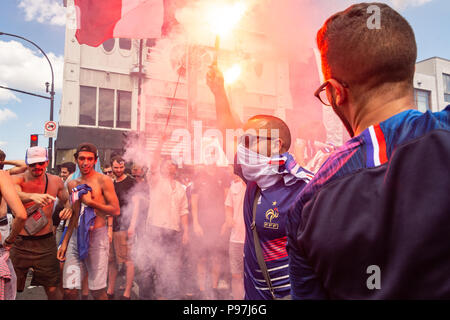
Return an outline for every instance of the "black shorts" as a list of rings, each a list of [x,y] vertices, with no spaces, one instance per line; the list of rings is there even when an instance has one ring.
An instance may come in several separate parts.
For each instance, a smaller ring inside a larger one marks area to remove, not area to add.
[[[24,289],[27,275],[29,269],[33,267],[33,277],[31,283],[34,286],[55,287],[60,285],[61,279],[60,266],[59,261],[57,258],[57,250],[55,237],[52,232],[41,236],[18,236],[10,251],[10,255],[17,277],[17,291],[21,293]]]

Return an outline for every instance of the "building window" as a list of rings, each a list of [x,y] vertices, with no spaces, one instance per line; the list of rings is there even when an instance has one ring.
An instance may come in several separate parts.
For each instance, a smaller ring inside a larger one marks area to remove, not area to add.
[[[415,102],[417,109],[422,111],[431,110],[430,95],[430,91],[419,89],[415,89]]]
[[[114,90],[110,89],[106,89],[100,88],[99,91],[99,101],[98,126],[113,127],[114,123]]]
[[[80,104],[79,123],[82,125],[96,125],[96,88],[94,87],[80,86]]]
[[[119,41],[119,48],[125,50],[131,50],[132,44],[131,39],[124,38],[120,38]]]
[[[450,103],[450,75],[447,74],[443,74],[444,86],[444,98],[445,102]]]
[[[114,48],[115,43],[115,39],[114,38],[110,38],[112,39],[109,39],[105,41],[104,41],[102,45],[105,51],[107,52],[111,52]]]
[[[117,90],[117,111],[116,116],[117,114],[116,123],[116,127],[121,128],[131,128],[131,92]]]
[[[79,124],[82,125],[116,128],[131,129],[131,114],[132,110],[131,99],[132,93],[129,91],[125,91],[102,88],[98,88],[98,92],[96,87],[80,86],[80,109]]]
[[[149,47],[154,47],[156,43],[156,40],[158,39],[154,38],[148,38],[146,41],[146,46]]]

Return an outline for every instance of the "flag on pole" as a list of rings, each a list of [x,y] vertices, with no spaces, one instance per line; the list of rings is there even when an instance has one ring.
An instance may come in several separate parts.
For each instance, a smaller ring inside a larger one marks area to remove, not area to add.
[[[164,9],[163,0],[75,0],[76,11],[77,15],[77,26],[76,37],[79,43],[97,47],[106,40],[112,38],[129,38],[136,39],[159,38],[161,35],[161,29],[164,19]]]

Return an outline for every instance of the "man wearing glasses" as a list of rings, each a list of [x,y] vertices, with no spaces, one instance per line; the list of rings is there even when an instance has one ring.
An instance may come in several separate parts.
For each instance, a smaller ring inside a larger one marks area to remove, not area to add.
[[[291,144],[291,136],[290,131],[285,122],[276,117],[265,115],[257,115],[251,118],[243,125],[232,115],[225,91],[223,76],[216,65],[212,65],[207,75],[207,83],[215,97],[217,118],[220,130],[243,128],[246,132],[240,139],[238,146],[234,167],[235,173],[243,179],[247,186],[244,200],[243,211],[246,230],[246,239],[244,245],[244,279],[245,299],[254,300],[288,299],[290,294],[290,287],[288,258],[286,248],[286,237],[285,226],[288,209],[293,204],[296,197],[313,175],[299,166],[288,152]],[[304,271],[305,283],[314,281],[312,271]],[[317,298],[316,294],[312,293],[309,298]],[[254,219],[253,209],[256,208],[255,215],[255,224]],[[257,239],[253,231],[255,226]]]
[[[103,169],[103,173],[108,176],[112,179],[114,180],[115,178],[115,174],[114,176],[112,168],[110,164],[105,164],[105,165]]]
[[[295,299],[307,299],[311,288],[304,286],[303,271],[312,269],[321,284],[314,289],[323,291],[328,298],[337,299],[450,299],[449,267],[450,263],[449,216],[450,164],[450,106],[440,112],[419,112],[415,107],[413,82],[417,52],[413,30],[402,16],[385,4],[360,3],[338,13],[328,19],[317,35],[317,43],[321,54],[323,74],[326,81],[314,94],[325,104],[331,106],[346,128],[352,138],[333,154],[316,174],[315,178],[303,191],[288,217],[288,246],[292,294]],[[380,29],[370,29],[367,25],[371,4],[379,8],[382,23]]]
[[[26,172],[12,176],[14,182],[20,198],[28,213],[28,220],[42,224],[35,229],[31,223],[21,230],[11,250],[11,257],[17,276],[17,291],[23,291],[29,268],[33,268],[33,277],[31,285],[40,285],[44,287],[49,300],[62,299],[62,294],[59,288],[61,278],[55,238],[52,227],[52,212],[54,201],[58,198],[60,202],[66,205],[60,213],[60,219],[67,219],[71,217],[72,213],[68,199],[68,193],[61,178],[57,176],[46,173],[48,162],[47,148],[36,146],[27,149],[25,161],[27,168]]]

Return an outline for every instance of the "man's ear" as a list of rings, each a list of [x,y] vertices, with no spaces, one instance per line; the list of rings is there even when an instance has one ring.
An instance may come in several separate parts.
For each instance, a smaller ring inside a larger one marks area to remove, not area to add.
[[[283,147],[283,143],[281,139],[277,138],[279,139],[274,140],[274,145],[272,146],[274,151],[275,151],[279,154],[283,153],[281,152]]]
[[[335,79],[330,79],[329,81],[331,85],[329,86],[329,90],[331,90],[332,97],[334,97],[335,102],[337,106],[342,106],[346,101],[347,97],[347,93],[344,87],[339,82],[334,80]]]

